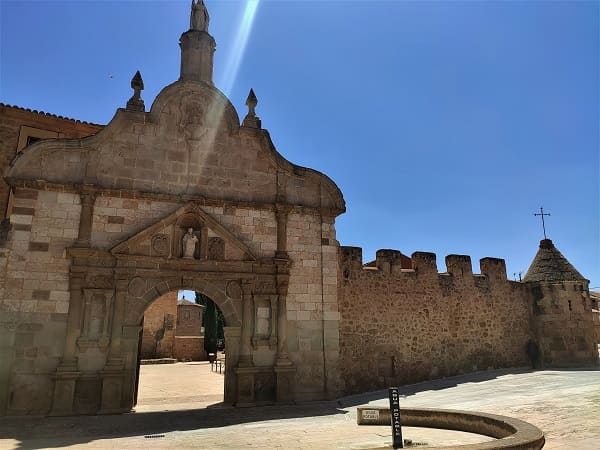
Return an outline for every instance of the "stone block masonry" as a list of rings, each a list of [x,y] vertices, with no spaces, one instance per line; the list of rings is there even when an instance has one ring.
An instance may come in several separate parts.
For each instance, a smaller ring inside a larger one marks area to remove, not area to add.
[[[173,291],[161,297],[151,304],[144,314],[142,337],[141,359],[162,358],[174,358],[175,331],[177,312],[177,291]]]

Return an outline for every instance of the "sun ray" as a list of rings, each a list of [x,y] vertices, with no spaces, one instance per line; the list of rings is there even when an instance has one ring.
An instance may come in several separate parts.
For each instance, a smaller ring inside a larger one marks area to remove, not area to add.
[[[221,85],[222,89],[226,96],[229,96],[236,80],[240,65],[243,58],[252,27],[260,1],[261,0],[247,0],[242,18],[238,26],[236,36],[234,40],[234,44],[228,58],[226,65],[223,82]]]

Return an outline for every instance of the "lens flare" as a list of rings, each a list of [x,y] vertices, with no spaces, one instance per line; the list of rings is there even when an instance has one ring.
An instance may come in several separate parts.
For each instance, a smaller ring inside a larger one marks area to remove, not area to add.
[[[227,61],[222,88],[226,96],[230,94],[236,79],[252,27],[260,1],[261,0],[247,0],[245,6],[244,12],[240,23],[238,29],[231,52]]]

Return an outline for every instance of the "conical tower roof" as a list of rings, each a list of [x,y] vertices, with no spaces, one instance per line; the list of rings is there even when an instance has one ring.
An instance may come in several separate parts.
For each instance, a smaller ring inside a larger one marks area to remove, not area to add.
[[[587,281],[561,253],[554,245],[550,239],[544,239],[540,241],[540,247],[536,255],[523,280],[525,282],[545,282],[574,281]]]

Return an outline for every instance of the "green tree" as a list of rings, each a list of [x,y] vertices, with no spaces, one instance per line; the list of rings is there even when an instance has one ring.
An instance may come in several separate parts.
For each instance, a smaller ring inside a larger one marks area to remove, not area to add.
[[[222,315],[212,300],[207,296],[199,292],[195,292],[195,299],[196,303],[204,306],[203,313],[202,325],[204,328],[204,348],[207,353],[216,353],[217,347],[217,339],[222,338],[223,331],[222,328],[222,323],[220,327],[219,325],[222,320]],[[220,330],[221,336],[218,335]]]
[[[204,325],[204,347],[207,353],[216,353],[217,347],[217,317],[216,306],[212,300],[207,299],[206,305],[204,311],[203,317]]]

